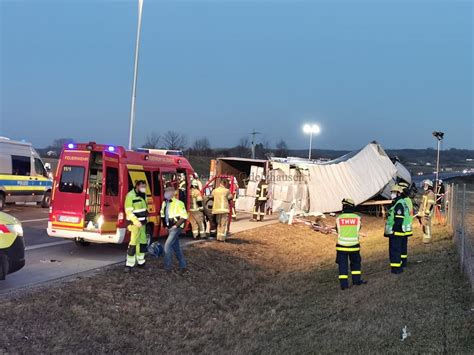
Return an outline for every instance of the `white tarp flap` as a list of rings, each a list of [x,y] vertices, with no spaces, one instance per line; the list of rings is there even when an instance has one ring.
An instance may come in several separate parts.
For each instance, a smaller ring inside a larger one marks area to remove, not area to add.
[[[309,178],[310,212],[320,211],[321,212],[333,212],[341,210],[342,206],[341,202],[343,198],[352,198],[356,204],[363,203],[379,193],[397,174],[397,169],[390,159],[379,145],[373,143],[368,145],[358,152],[349,154],[333,161],[322,164],[308,164]]]

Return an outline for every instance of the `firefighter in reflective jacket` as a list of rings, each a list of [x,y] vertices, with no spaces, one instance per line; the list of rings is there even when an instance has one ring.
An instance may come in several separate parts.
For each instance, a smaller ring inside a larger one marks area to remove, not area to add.
[[[263,176],[258,185],[256,191],[256,196],[254,208],[252,221],[263,221],[265,213],[265,208],[268,195],[268,183],[267,185],[265,176]]]
[[[406,235],[401,237],[402,238],[401,255],[402,267],[406,267],[408,260],[408,238],[413,236],[413,229],[414,207],[413,202],[411,198],[413,198],[412,189],[409,183],[403,182],[399,182],[399,184],[403,189],[402,197],[408,209],[408,219],[407,223],[411,224],[408,232],[406,232]]]
[[[336,262],[338,265],[340,286],[343,291],[349,287],[349,260],[353,285],[360,285],[368,283],[361,279],[361,262],[359,238],[359,233],[361,226],[361,217],[354,213],[355,207],[353,200],[349,199],[342,200],[343,212],[336,219],[336,226],[338,237],[336,247]]]
[[[143,267],[145,264],[145,252],[147,247],[146,228],[147,218],[148,214],[146,198],[146,182],[142,180],[138,180],[135,184],[135,188],[126,195],[125,202],[125,209],[126,219],[130,222],[128,229],[131,233],[129,245],[127,251],[127,255],[125,272],[130,272],[134,266]]]
[[[403,272],[402,261],[402,251],[403,237],[405,237],[412,234],[412,225],[408,206],[407,206],[403,196],[403,188],[398,185],[394,185],[391,190],[391,195],[393,202],[392,206],[389,210],[384,232],[384,236],[389,237],[389,255],[391,270],[392,273],[399,274]]]
[[[433,182],[427,179],[423,181],[423,188],[425,192],[423,196],[422,203],[418,212],[417,216],[420,220],[422,224],[423,234],[423,243],[431,243],[431,221],[433,210],[435,203],[435,195],[433,191]]]
[[[228,223],[229,217],[230,207],[229,202],[233,197],[231,192],[227,187],[227,180],[221,179],[220,183],[218,187],[212,191],[213,205],[212,210],[212,214],[215,216],[217,225],[217,241],[225,241],[227,236]]]
[[[190,217],[190,221],[192,228],[192,232],[194,239],[197,239],[198,237],[205,238],[206,234],[204,222],[203,207],[203,198],[198,186],[198,180],[193,180],[191,184],[192,189],[191,190],[191,198]]]

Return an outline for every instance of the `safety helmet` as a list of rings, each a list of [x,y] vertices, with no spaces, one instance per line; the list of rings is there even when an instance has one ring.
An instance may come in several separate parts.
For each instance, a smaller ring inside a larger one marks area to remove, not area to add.
[[[164,250],[162,246],[159,242],[154,242],[148,246],[147,250],[150,255],[156,258],[157,258],[161,257],[164,253]]]
[[[405,189],[409,187],[410,186],[407,182],[403,181],[402,181],[398,183],[398,185]]]
[[[398,184],[396,184],[392,186],[391,191],[392,192],[396,192],[403,193],[404,191],[403,187]]]
[[[423,185],[428,185],[429,187],[433,187],[433,183],[430,179],[427,179],[423,180],[422,185],[425,186]]]
[[[355,204],[353,200],[349,198],[345,198],[342,200],[342,204],[343,206],[345,205],[355,207]]]
[[[191,186],[194,187],[198,187],[199,185],[197,180],[195,178],[193,181],[192,179]]]

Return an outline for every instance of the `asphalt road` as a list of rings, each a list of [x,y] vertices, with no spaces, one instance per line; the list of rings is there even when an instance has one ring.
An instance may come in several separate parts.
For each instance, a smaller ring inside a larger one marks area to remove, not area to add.
[[[87,247],[76,246],[74,242],[57,238],[49,237],[46,232],[48,217],[48,209],[44,209],[35,205],[13,205],[8,207],[3,211],[18,218],[22,222],[26,247],[26,264],[24,268],[7,276],[6,280],[0,282],[0,294],[22,289],[89,271],[117,263],[125,262],[126,250],[126,245],[100,244],[93,244]],[[241,214],[238,221],[231,224],[231,231],[235,233],[276,222],[276,214],[262,223],[249,223],[247,215]],[[197,242],[187,238],[183,238],[181,244],[186,246]]]

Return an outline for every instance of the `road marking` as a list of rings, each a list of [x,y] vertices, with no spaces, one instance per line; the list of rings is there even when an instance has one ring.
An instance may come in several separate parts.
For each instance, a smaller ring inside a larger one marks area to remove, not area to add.
[[[23,220],[20,222],[22,223],[36,222],[41,221],[47,221],[50,219],[48,218],[41,218],[37,219]]]
[[[71,243],[71,241],[59,241],[55,242],[45,243],[29,246],[28,245],[25,249],[26,251],[39,249],[48,247],[53,246],[61,245]]]

